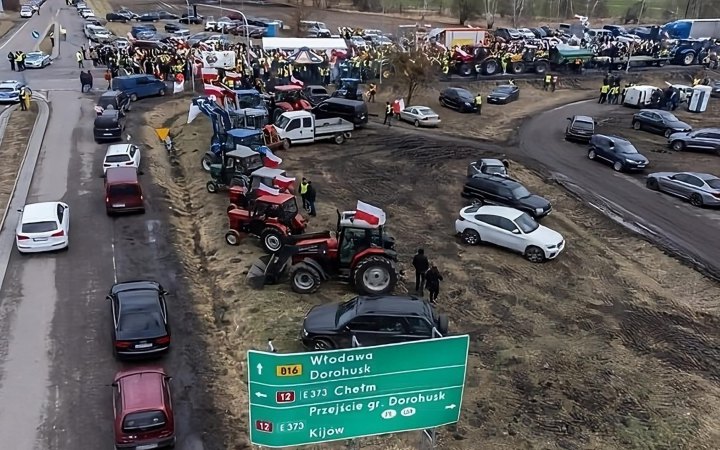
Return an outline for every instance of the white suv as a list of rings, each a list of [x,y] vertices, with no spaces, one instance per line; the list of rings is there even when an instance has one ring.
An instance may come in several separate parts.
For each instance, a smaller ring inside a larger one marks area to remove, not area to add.
[[[103,161],[103,174],[106,174],[108,168],[115,167],[134,167],[139,170],[141,159],[141,153],[139,147],[133,144],[115,144],[109,146]]]
[[[471,205],[460,210],[459,217],[455,223],[456,232],[466,244],[475,245],[486,242],[510,249],[524,255],[529,261],[537,263],[556,258],[566,245],[562,235],[540,224],[529,215],[513,208],[498,206],[489,206]]]

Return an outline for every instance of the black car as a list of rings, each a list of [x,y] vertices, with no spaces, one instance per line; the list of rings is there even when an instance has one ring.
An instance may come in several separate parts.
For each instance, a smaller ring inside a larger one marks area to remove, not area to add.
[[[160,10],[161,11],[156,11],[155,13],[159,18],[161,20],[177,20],[181,17],[176,14],[166,11]]]
[[[158,14],[154,12],[150,12],[152,13],[145,13],[141,15],[140,15],[135,19],[139,22],[156,22],[160,20],[160,18]]]
[[[595,127],[596,123],[593,118],[588,116],[577,115],[566,119],[570,122],[566,128],[565,139],[569,141],[574,140],[574,141],[589,142],[595,131]]]
[[[437,314],[429,302],[421,298],[413,296],[358,296],[344,303],[326,304],[313,307],[305,316],[302,333],[302,342],[307,349],[322,350],[353,347],[353,337],[362,347],[369,346],[430,339],[438,335],[445,336],[448,330],[448,317],[442,314]]]
[[[470,92],[465,89],[459,88],[447,88],[440,93],[439,102],[442,106],[452,109],[454,109],[462,113],[467,112],[477,112],[477,106],[475,103],[475,97]]]
[[[549,214],[553,208],[547,199],[531,193],[520,183],[501,175],[487,174],[476,174],[467,178],[462,191],[462,197],[477,200],[484,204],[488,204],[511,207],[527,213],[535,219],[539,219]]]
[[[302,92],[304,96],[312,105],[316,105],[332,97],[325,87],[320,85],[307,85],[303,87]]]
[[[114,353],[118,358],[129,357],[148,357],[157,355],[168,351],[170,347],[171,335],[165,298],[168,293],[158,282],[140,280],[114,284],[106,297],[111,305],[113,324],[112,336]]]
[[[122,11],[118,12],[111,12],[106,14],[106,21],[111,22],[121,22],[125,23],[135,19],[135,16],[128,12]]]
[[[122,140],[122,134],[125,128],[125,118],[118,110],[105,110],[95,118],[93,130],[94,138],[97,143],[118,141]]]
[[[182,16],[179,20],[179,23],[184,24],[202,24],[204,20],[204,16],[184,13]]]
[[[681,121],[673,114],[667,111],[655,109],[644,109],[633,115],[632,125],[635,130],[643,130],[650,131],[662,134],[667,137],[674,133],[683,132],[688,132],[692,131],[692,127],[686,123]]]
[[[165,23],[164,28],[165,32],[170,33],[174,33],[180,30],[181,28],[179,23],[174,23],[170,22],[172,23]]]
[[[115,110],[120,111],[121,115],[123,115],[131,109],[131,101],[129,96],[125,92],[117,90],[111,90],[103,93],[98,100],[97,105],[101,110],[100,112],[107,110]]]
[[[506,104],[519,99],[519,95],[520,91],[518,86],[513,85],[503,85],[495,88],[488,94],[487,99],[487,103],[494,104]]]
[[[588,158],[591,160],[600,160],[611,164],[616,171],[642,171],[649,165],[649,161],[644,155],[640,154],[630,141],[621,137],[596,134],[590,140],[590,148],[588,152]]]

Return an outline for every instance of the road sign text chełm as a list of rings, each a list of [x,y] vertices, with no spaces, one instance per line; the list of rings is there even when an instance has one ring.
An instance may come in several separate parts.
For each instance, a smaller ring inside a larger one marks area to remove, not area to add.
[[[365,436],[436,427],[457,422],[459,418],[465,378],[469,340],[469,336],[453,336],[398,344],[309,353],[283,354],[248,351],[250,430],[251,441],[255,444],[270,447],[281,447],[355,438]]]

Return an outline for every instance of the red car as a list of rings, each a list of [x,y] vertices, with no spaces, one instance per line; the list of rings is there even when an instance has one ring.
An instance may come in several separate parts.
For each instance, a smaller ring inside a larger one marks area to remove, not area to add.
[[[114,428],[116,449],[125,449],[146,450],[174,446],[175,440],[174,418],[169,383],[171,379],[162,368],[146,367],[126,370],[118,372],[113,383]]]

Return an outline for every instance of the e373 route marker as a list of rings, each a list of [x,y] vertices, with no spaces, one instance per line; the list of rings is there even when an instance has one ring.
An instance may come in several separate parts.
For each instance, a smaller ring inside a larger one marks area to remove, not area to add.
[[[463,335],[397,344],[308,353],[282,354],[253,351],[248,352],[249,425],[251,442],[257,445],[277,448],[437,427],[457,422],[460,414],[466,371],[469,336]]]

